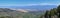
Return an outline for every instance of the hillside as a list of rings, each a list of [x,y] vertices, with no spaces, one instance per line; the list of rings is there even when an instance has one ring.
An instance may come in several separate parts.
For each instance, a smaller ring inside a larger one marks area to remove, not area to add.
[[[33,11],[23,12],[14,10],[7,8],[0,8],[0,16],[10,16],[14,18],[20,17],[18,18],[24,18],[24,17],[27,18],[29,16],[29,18],[30,18],[31,15],[32,17],[31,18],[35,17],[38,18],[36,17],[38,14],[38,16],[42,14],[44,12],[37,10],[39,11]],[[35,16],[33,16],[34,14]],[[27,17],[25,17],[25,16],[26,16]]]

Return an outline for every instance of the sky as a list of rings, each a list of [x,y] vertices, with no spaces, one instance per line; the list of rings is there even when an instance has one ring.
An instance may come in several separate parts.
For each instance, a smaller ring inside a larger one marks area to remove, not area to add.
[[[0,0],[0,6],[27,6],[38,5],[59,5],[60,4],[60,0]]]

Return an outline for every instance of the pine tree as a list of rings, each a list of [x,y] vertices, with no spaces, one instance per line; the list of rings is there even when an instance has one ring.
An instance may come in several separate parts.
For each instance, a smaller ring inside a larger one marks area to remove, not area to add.
[[[60,18],[60,4],[57,8],[58,18]]]
[[[48,9],[45,14],[45,18],[48,18],[48,11],[49,13]]]

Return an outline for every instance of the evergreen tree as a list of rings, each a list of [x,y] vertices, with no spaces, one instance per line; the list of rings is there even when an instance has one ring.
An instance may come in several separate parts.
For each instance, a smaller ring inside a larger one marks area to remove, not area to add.
[[[49,13],[48,9],[45,14],[45,18],[48,18],[48,11]]]
[[[60,4],[57,8],[58,18],[60,18]]]

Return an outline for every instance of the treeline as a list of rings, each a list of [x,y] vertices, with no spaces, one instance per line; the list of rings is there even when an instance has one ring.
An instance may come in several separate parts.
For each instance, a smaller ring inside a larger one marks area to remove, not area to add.
[[[46,10],[46,13],[39,18],[60,18],[60,5],[56,8],[54,8],[50,10]]]

